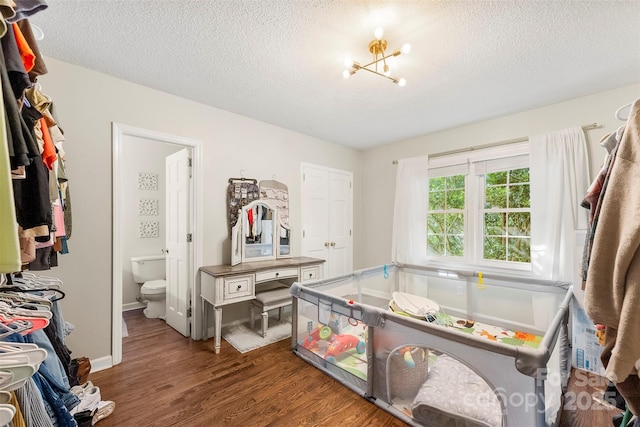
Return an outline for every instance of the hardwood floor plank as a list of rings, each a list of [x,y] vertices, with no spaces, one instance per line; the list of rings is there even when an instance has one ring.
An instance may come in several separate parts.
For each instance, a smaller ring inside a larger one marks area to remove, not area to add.
[[[279,426],[293,427],[302,426],[405,426],[406,424],[333,379],[295,355],[289,350],[290,340],[284,340],[244,354],[240,353],[222,339],[220,355],[213,352],[213,338],[206,341],[193,341],[182,336],[159,319],[146,319],[140,309],[124,313],[129,335],[123,341],[123,362],[113,368],[91,374],[89,379],[100,388],[103,400],[116,401],[115,413],[99,422],[99,427],[236,426],[248,427]],[[583,398],[575,407],[563,411],[560,427],[612,427],[612,416],[622,411],[598,403],[597,398],[602,395],[601,381],[581,373],[573,376],[568,388],[570,392]],[[584,393],[589,394],[590,400],[586,402]]]

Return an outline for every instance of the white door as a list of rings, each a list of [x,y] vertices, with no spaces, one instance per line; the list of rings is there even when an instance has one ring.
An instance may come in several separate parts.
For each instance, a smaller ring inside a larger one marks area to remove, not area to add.
[[[302,221],[302,246],[301,251],[302,255],[327,260],[328,258],[329,238],[328,205],[328,174],[326,170],[318,169],[311,167],[304,167],[303,172],[303,177],[301,189],[302,201],[301,209]]]
[[[338,172],[330,172],[328,177],[329,191],[328,209],[329,223],[329,249],[327,267],[329,277],[347,274],[353,271],[352,254],[352,207],[352,178],[351,174]]]
[[[191,231],[189,218],[190,184],[189,150],[185,148],[171,155],[166,158],[166,219],[167,223],[166,236],[166,323],[186,337],[190,335],[188,310],[189,306],[189,254],[188,235]]]
[[[348,172],[335,170],[317,166],[303,164],[302,169],[301,202],[302,232],[302,255],[326,260],[324,267],[324,277],[331,277],[352,272],[352,174]]]

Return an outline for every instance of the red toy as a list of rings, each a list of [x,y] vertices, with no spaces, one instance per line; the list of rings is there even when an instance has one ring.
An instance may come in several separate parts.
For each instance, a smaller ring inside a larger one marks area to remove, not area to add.
[[[357,337],[352,335],[344,334],[340,334],[332,336],[332,341],[324,356],[325,360],[332,363],[336,363],[336,357],[341,354],[353,348],[355,348],[358,353],[364,353],[366,349],[366,344]]]
[[[331,328],[327,326],[322,325],[318,325],[316,329],[315,329],[307,336],[302,344],[303,348],[310,350],[318,346],[321,340],[332,342],[334,334]]]

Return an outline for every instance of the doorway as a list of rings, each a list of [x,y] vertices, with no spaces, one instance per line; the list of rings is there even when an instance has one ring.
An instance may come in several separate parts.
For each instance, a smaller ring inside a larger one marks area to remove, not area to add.
[[[113,197],[112,230],[113,239],[112,264],[112,365],[119,364],[122,360],[122,349],[123,327],[122,323],[123,297],[123,272],[125,268],[123,259],[124,241],[122,234],[123,226],[126,222],[127,218],[124,213],[126,209],[122,202],[122,195],[126,188],[123,179],[124,168],[123,149],[127,144],[134,144],[142,139],[146,144],[150,143],[159,148],[169,145],[173,146],[177,150],[188,149],[191,155],[191,185],[188,210],[189,216],[186,220],[190,225],[191,251],[187,268],[187,284],[180,287],[180,292],[185,293],[179,297],[186,301],[192,301],[192,306],[197,306],[197,298],[193,298],[195,285],[195,278],[202,259],[202,240],[199,235],[202,228],[201,165],[202,150],[201,141],[186,138],[116,123],[112,123],[113,159]],[[190,324],[192,329],[188,333],[192,339],[199,339],[201,334],[199,309],[191,310]],[[165,241],[159,243],[164,247]]]

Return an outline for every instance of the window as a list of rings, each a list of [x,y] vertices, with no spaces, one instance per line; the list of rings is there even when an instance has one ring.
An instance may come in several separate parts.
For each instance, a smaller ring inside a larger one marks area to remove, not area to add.
[[[456,175],[452,176],[429,178],[429,208],[427,216],[427,235],[428,247],[427,251],[428,255],[449,256],[455,256],[459,257],[464,255],[465,195],[465,175]]]
[[[483,260],[489,260],[508,261],[530,263],[530,214],[529,167],[488,173],[484,177],[484,205],[482,222],[484,231],[483,236]]]
[[[531,225],[528,147],[525,143],[429,159],[429,189],[427,219],[427,254],[431,259],[454,260],[458,263],[522,269],[530,269],[530,235]]]

